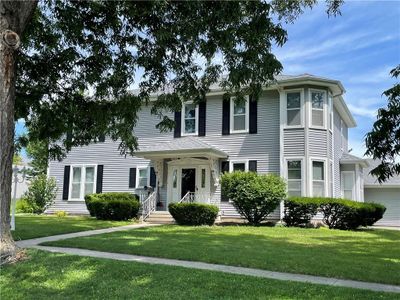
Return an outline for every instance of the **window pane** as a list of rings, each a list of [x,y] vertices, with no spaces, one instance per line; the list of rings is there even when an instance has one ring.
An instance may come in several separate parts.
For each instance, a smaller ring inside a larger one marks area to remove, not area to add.
[[[300,197],[301,195],[301,191],[297,190],[288,190],[288,196],[293,197]]]
[[[301,179],[301,170],[288,170],[288,179]]]
[[[195,105],[193,104],[185,104],[185,119],[188,118],[195,118]]]
[[[185,133],[195,133],[195,119],[186,119],[185,122]]]
[[[139,169],[139,177],[147,177],[147,169]]]
[[[173,188],[176,188],[177,186],[177,172],[176,168],[173,172]]]
[[[147,184],[147,178],[139,178],[139,186],[142,187],[146,186]]]
[[[234,163],[233,166],[233,171],[245,171],[245,163]]]
[[[324,180],[324,164],[323,162],[313,161],[313,180]]]
[[[288,179],[301,179],[301,161],[288,161]]]
[[[94,182],[94,167],[86,167],[85,183],[86,182]]]
[[[324,182],[313,182],[313,196],[318,197],[323,197],[324,195]]]
[[[81,168],[79,167],[73,167],[73,178],[72,182],[79,183],[80,183],[81,179]]]
[[[205,188],[206,176],[206,171],[205,169],[201,169],[201,188]]]
[[[80,197],[80,183],[72,183],[71,198],[75,199],[79,199]]]
[[[312,110],[312,125],[317,126],[323,126],[324,124],[324,114],[323,110]]]
[[[92,183],[85,183],[85,188],[84,195],[91,194],[94,192],[94,184]]]
[[[343,179],[343,189],[348,190],[352,190],[354,185],[354,177],[353,173],[342,173]]]
[[[300,109],[296,110],[288,110],[287,113],[287,125],[292,126],[296,125],[300,125],[301,124],[300,113]]]
[[[288,190],[294,190],[301,191],[301,181],[297,180],[289,180],[288,183]]]
[[[246,112],[246,104],[244,103],[236,104],[235,102],[234,107],[234,115],[241,114],[245,114]]]
[[[245,115],[240,115],[242,116],[234,116],[234,130],[245,130]]]
[[[312,108],[321,109],[323,109],[324,97],[324,92],[312,92],[311,94],[312,104]]]
[[[287,108],[300,108],[300,93],[288,93],[287,96]]]
[[[352,199],[353,197],[352,190],[348,191],[350,190],[346,190],[345,192],[344,190],[344,195],[343,195],[345,199],[354,200]]]

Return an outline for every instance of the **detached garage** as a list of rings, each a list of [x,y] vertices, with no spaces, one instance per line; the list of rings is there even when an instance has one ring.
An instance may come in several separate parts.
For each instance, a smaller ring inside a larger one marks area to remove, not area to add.
[[[376,223],[376,225],[385,226],[396,226],[400,227],[400,176],[392,177],[387,181],[380,184],[377,182],[376,178],[370,175],[370,171],[376,167],[380,163],[370,159],[368,159],[368,168],[364,169],[364,202],[373,202],[382,204],[386,207],[386,211],[382,219]]]

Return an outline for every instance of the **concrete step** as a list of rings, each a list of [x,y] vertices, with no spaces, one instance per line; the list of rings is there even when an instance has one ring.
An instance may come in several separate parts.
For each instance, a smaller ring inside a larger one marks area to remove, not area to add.
[[[175,222],[172,216],[169,212],[165,211],[153,211],[155,212],[151,212],[150,215],[145,221],[149,223],[160,224],[174,224]]]

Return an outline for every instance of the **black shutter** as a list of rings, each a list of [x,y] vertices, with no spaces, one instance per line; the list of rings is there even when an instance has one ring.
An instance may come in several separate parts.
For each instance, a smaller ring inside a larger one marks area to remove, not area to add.
[[[96,188],[96,193],[102,193],[103,179],[103,173],[104,165],[98,165],[97,167],[97,171]]]
[[[257,132],[257,107],[258,101],[255,100],[250,97],[249,110],[249,133],[252,134],[256,134]]]
[[[156,176],[155,171],[153,167],[151,167],[150,170],[150,186],[154,188],[156,187]]]
[[[224,99],[222,102],[222,135],[229,135],[230,133],[230,100],[228,99]]]
[[[63,188],[62,199],[64,200],[68,200],[69,194],[69,190],[70,172],[70,166],[65,166],[64,169],[64,175]]]
[[[136,186],[136,168],[130,168],[129,171],[129,188],[135,188]]]
[[[201,136],[205,136],[206,134],[206,102],[204,99],[204,101],[199,103],[199,124],[198,135]]]
[[[175,112],[174,118],[175,120],[174,134],[174,138],[178,138],[181,137],[181,112],[179,111],[180,112]]]
[[[250,160],[249,163],[249,167],[248,165],[249,171],[256,172],[257,172],[257,161],[255,160]]]
[[[103,134],[99,136],[98,141],[99,142],[105,142],[105,135]]]
[[[229,161],[222,161],[221,164],[221,173],[224,173],[229,172]],[[221,188],[221,201],[225,202],[229,201],[229,198],[225,195],[224,190],[225,189]]]

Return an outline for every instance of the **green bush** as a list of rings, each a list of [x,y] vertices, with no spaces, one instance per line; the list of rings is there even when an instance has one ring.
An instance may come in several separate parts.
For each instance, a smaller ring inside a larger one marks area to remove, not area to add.
[[[26,199],[27,198],[21,197],[23,198],[18,199],[16,203],[16,212],[19,213],[33,213],[34,211],[33,207],[30,205]]]
[[[284,201],[284,217],[283,219],[287,226],[306,227],[310,224],[311,219],[317,214],[320,204],[320,199],[316,198],[296,197],[292,197]]]
[[[95,217],[102,220],[126,220],[131,219],[137,217],[138,212],[140,207],[139,198],[135,195],[128,193],[104,193],[102,194],[91,194],[85,196],[85,202],[91,216]]]
[[[363,205],[359,210],[360,218],[361,220],[360,225],[363,226],[371,226],[376,222],[382,218],[386,210],[386,208],[384,205],[376,203],[363,203]]]
[[[33,213],[40,214],[44,212],[54,201],[56,196],[57,191],[56,182],[54,178],[47,178],[47,176],[42,174],[37,176],[32,179],[29,187],[27,192],[23,196],[31,208]]]
[[[221,181],[222,192],[233,202],[233,204],[240,214],[247,219],[250,224],[254,225],[258,225],[267,218],[267,216],[277,208],[281,200],[283,200],[286,196],[286,184],[283,179],[278,176],[270,174],[268,175],[261,175],[254,172],[234,172],[222,174]]]
[[[213,205],[204,204],[196,203],[171,203],[168,207],[171,214],[177,223],[181,225],[213,225],[218,215],[219,210],[217,206]]]

